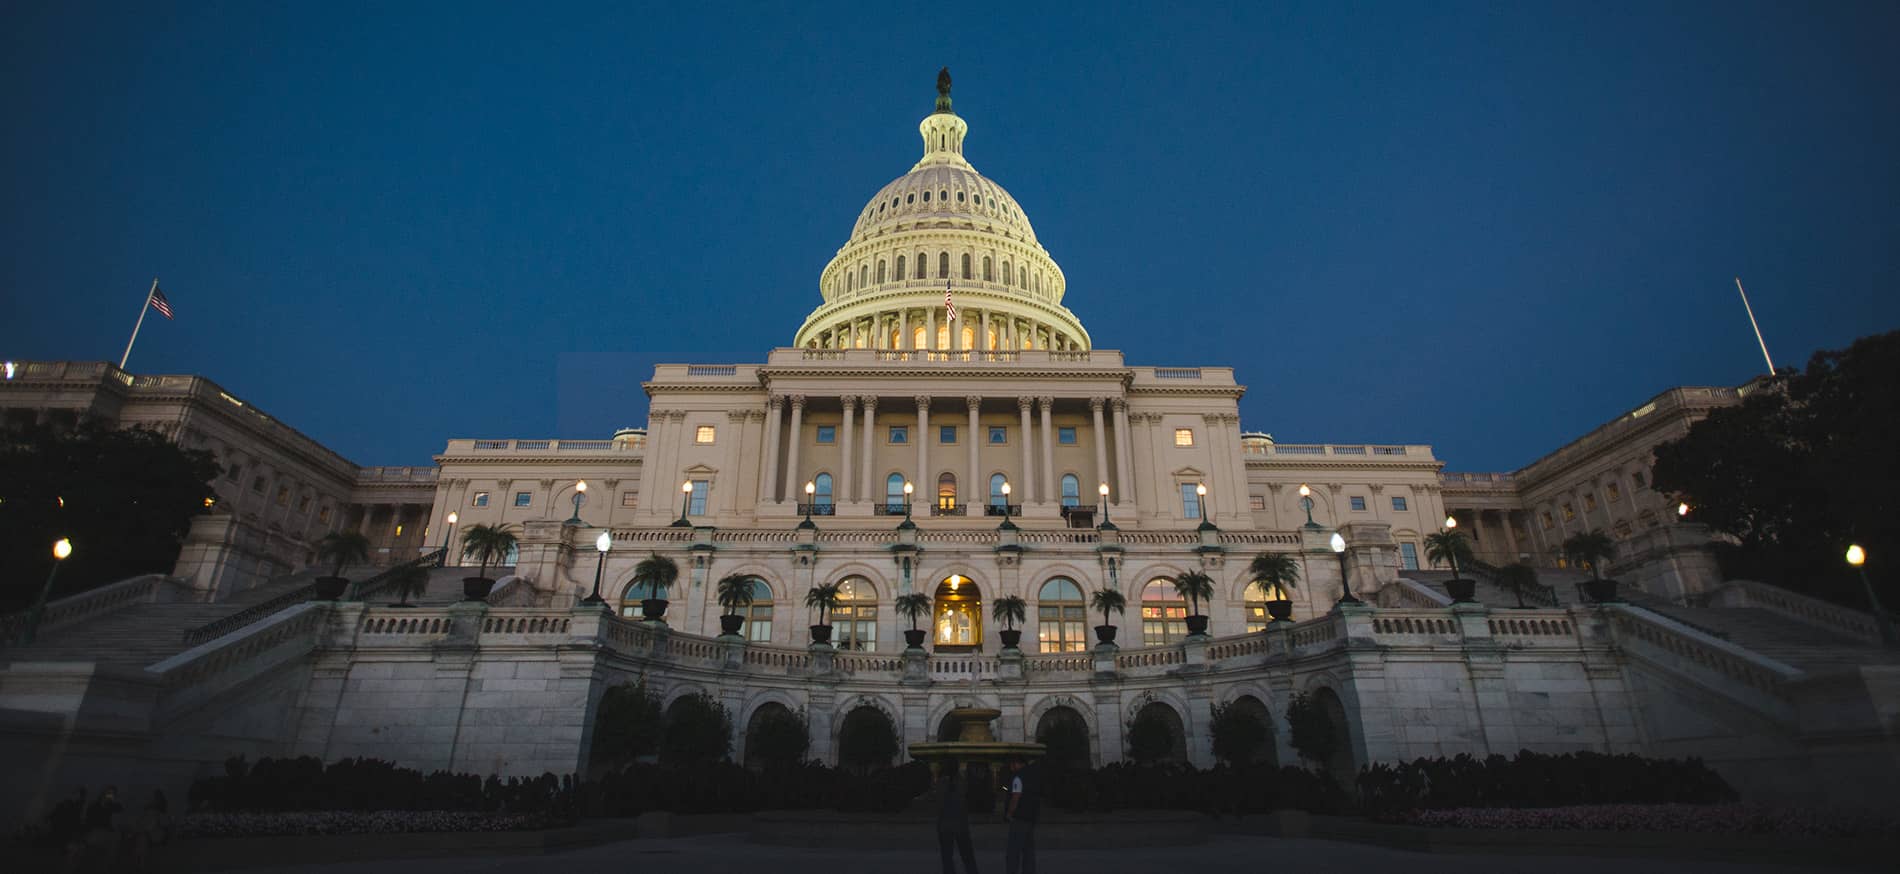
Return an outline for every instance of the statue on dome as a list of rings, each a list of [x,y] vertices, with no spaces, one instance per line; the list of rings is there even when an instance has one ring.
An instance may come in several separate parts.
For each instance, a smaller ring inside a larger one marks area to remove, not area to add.
[[[936,111],[943,113],[951,112],[951,99],[950,95],[952,83],[951,76],[947,66],[940,69],[937,79],[937,85],[938,97],[936,103]]]

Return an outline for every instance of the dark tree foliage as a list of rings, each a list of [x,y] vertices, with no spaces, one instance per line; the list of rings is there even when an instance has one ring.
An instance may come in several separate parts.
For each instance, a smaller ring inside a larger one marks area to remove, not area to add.
[[[1323,766],[1331,762],[1337,751],[1336,727],[1323,705],[1310,694],[1302,692],[1295,694],[1289,699],[1286,714],[1289,730],[1289,743],[1302,758]]]
[[[1158,708],[1144,706],[1136,715],[1127,728],[1128,755],[1137,762],[1152,763],[1166,759],[1174,749],[1174,739],[1172,726]]]
[[[842,765],[862,771],[887,766],[898,752],[898,736],[890,717],[878,708],[865,706],[853,709],[845,718],[839,732],[839,757]]]
[[[795,711],[774,707],[763,711],[754,719],[746,743],[746,758],[769,769],[795,766],[804,761],[810,745],[808,721],[803,710]]]
[[[678,698],[666,711],[665,727],[659,753],[660,762],[670,765],[687,765],[714,762],[726,759],[730,751],[732,728],[730,715],[724,706],[706,692],[698,692]]]
[[[1270,738],[1269,728],[1256,713],[1235,703],[1212,705],[1209,727],[1213,752],[1217,759],[1231,765],[1248,765],[1255,761]]]
[[[1089,767],[1091,760],[1087,727],[1077,718],[1065,719],[1054,719],[1044,726],[1036,741],[1046,746],[1044,761],[1053,769],[1085,769]]]
[[[609,768],[625,766],[639,757],[653,754],[658,751],[664,725],[660,702],[642,680],[636,683],[620,683],[606,689],[597,707],[592,745],[592,758],[596,765]]]
[[[1737,544],[1717,547],[1725,576],[1760,579],[1864,608],[1859,581],[1842,559],[1848,543],[1859,543],[1868,551],[1868,575],[1890,607],[1900,575],[1891,570],[1900,555],[1900,494],[1891,485],[1900,481],[1900,454],[1892,450],[1900,426],[1900,331],[1860,338],[1845,350],[1816,352],[1805,371],[1785,370],[1770,382],[1755,386],[1739,405],[1717,410],[1692,426],[1685,437],[1657,447],[1652,484],[1657,490],[1681,496],[1692,507],[1690,518],[1736,538]]]
[[[1376,763],[1360,771],[1356,780],[1363,809],[1374,817],[1414,810],[1474,807],[1550,807],[1599,804],[1707,804],[1734,801],[1737,794],[1721,776],[1696,759],[1660,761],[1631,754],[1605,754],[1587,751],[1554,755],[1539,754],[1526,750],[1511,758],[1496,754],[1480,759],[1464,753],[1452,758],[1418,759],[1409,763]]]
[[[216,497],[210,482],[221,472],[210,452],[181,448],[157,432],[144,429],[117,429],[90,419],[69,430],[40,425],[9,428],[0,433],[0,565],[9,570],[0,579],[0,611],[20,610],[32,603],[51,568],[53,542],[70,537],[75,552],[60,568],[54,598],[146,573],[170,573],[193,517],[206,512],[206,499]]]

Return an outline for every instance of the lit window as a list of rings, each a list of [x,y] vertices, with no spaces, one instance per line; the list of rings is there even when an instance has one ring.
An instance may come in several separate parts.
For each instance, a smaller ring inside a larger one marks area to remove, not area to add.
[[[904,507],[907,502],[907,497],[904,493],[903,488],[905,481],[902,475],[898,473],[892,473],[887,477],[886,486],[886,504],[885,511],[887,515],[900,515],[904,513]]]
[[[1201,509],[1199,496],[1196,490],[1196,483],[1181,483],[1180,487],[1184,518],[1191,519],[1201,518]]]
[[[479,491],[474,494],[470,504],[475,507],[485,507],[489,505],[490,494],[486,491]]]
[[[621,494],[621,506],[624,508],[637,508],[638,504],[638,496],[636,491],[626,491]]]
[[[1075,445],[1077,442],[1076,428],[1072,426],[1058,426],[1058,443],[1065,445]]]
[[[1417,545],[1410,542],[1403,542],[1399,544],[1401,553],[1402,565],[1404,569],[1413,570],[1419,569]]]
[[[275,497],[275,503],[280,507],[288,505],[289,493],[289,488],[286,486],[280,486]]]
[[[1632,482],[1636,488],[1642,488],[1646,487],[1646,474],[1640,471],[1631,474]]]
[[[995,473],[990,479],[990,505],[994,507],[1003,507],[1008,503],[1007,496],[1003,493],[1002,488],[1006,483],[1006,479],[1002,473]]]
[[[991,426],[988,430],[988,442],[992,445],[1002,445],[1006,444],[1007,428],[1002,426]]]
[[[1046,582],[1041,588],[1037,603],[1038,635],[1039,650],[1044,653],[1075,652],[1087,652],[1088,644],[1085,634],[1088,618],[1081,588],[1072,580],[1059,577]]]
[[[1351,496],[1349,499],[1351,511],[1365,511],[1367,508],[1367,503],[1365,497],[1361,496]]]
[[[707,501],[710,489],[710,480],[692,480],[693,489],[689,503],[691,515],[704,515],[706,511]]]
[[[940,426],[939,438],[940,444],[952,445],[957,443],[957,430],[955,426]]]
[[[1177,428],[1174,433],[1174,444],[1178,447],[1192,447],[1194,444],[1193,431],[1189,428]]]
[[[1575,513],[1571,504],[1566,503],[1562,505],[1562,511],[1566,521],[1571,521],[1575,519]]]
[[[1187,604],[1169,579],[1154,579],[1143,589],[1140,605],[1143,645],[1151,647],[1169,645],[1186,637]]]
[[[870,582],[862,577],[849,577],[839,582],[839,606],[831,612],[834,646],[841,650],[874,651],[876,646],[877,594]]]
[[[320,523],[327,523],[331,517],[331,508],[326,506],[319,510],[318,518]]]
[[[1593,511],[1597,508],[1597,501],[1593,493],[1586,493],[1583,497],[1586,512]]]
[[[754,578],[752,582],[752,603],[740,610],[739,615],[744,619],[741,629],[741,636],[750,641],[763,643],[771,641],[773,621],[773,595],[769,586],[762,580]]]
[[[891,426],[889,429],[889,438],[888,442],[891,444],[908,444],[908,426]]]
[[[1391,498],[1392,510],[1402,512],[1407,511],[1408,507],[1406,498],[1401,496],[1396,496]]]
[[[1264,496],[1260,495],[1250,495],[1250,509],[1255,510],[1262,510],[1266,509],[1266,500]]]
[[[527,507],[531,505],[531,492],[524,491],[515,493],[514,502],[514,506],[519,507]]]
[[[819,444],[831,444],[835,443],[836,435],[836,427],[829,425],[822,425],[817,427],[816,432],[816,442]]]
[[[710,444],[714,443],[715,435],[715,427],[711,425],[701,425],[696,427],[695,436],[695,444]]]
[[[311,501],[310,496],[305,495],[300,497],[298,505],[298,512],[301,513],[307,512]]]
[[[1606,496],[1610,502],[1616,502],[1620,500],[1621,490],[1620,486],[1614,482],[1606,485]]]
[[[1061,495],[1061,504],[1065,507],[1074,507],[1079,506],[1079,479],[1073,474],[1064,474],[1060,481]]]
[[[1541,511],[1540,516],[1541,528],[1548,530],[1554,527],[1554,521],[1550,511]]]

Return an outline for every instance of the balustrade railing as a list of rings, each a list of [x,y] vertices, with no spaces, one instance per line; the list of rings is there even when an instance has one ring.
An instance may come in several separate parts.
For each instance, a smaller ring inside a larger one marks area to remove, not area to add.
[[[1672,619],[1634,605],[1612,604],[1604,608],[1612,631],[1624,649],[1648,661],[1685,673],[1703,682],[1728,686],[1729,694],[1786,721],[1793,716],[1782,683],[1802,675],[1798,669],[1737,646]]]
[[[183,642],[192,645],[211,640],[245,627],[301,602],[310,600],[315,591],[313,583],[299,587],[236,613],[186,631],[183,635]],[[353,586],[355,598],[359,600],[376,593],[401,569],[411,566],[442,567],[446,553],[446,549],[438,549],[416,559],[389,568]]]
[[[43,630],[82,621],[151,600],[165,579],[163,575],[150,573],[47,602],[39,620],[38,629]],[[24,632],[30,611],[23,611],[0,617],[0,644],[10,644],[18,640]]]

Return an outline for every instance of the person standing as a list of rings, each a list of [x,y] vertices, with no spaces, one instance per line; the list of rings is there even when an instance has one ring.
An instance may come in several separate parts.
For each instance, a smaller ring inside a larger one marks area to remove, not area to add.
[[[938,783],[938,811],[937,828],[943,874],[956,874],[953,859],[953,847],[960,853],[965,871],[969,874],[976,874],[977,868],[969,822],[967,797],[957,763],[947,763],[943,766]]]
[[[1041,772],[1038,766],[1017,757],[1010,760],[1010,768],[1013,774],[1007,806],[1008,838],[1006,853],[1006,871],[1010,874],[1036,874],[1034,833],[1039,817],[1042,798]]]

